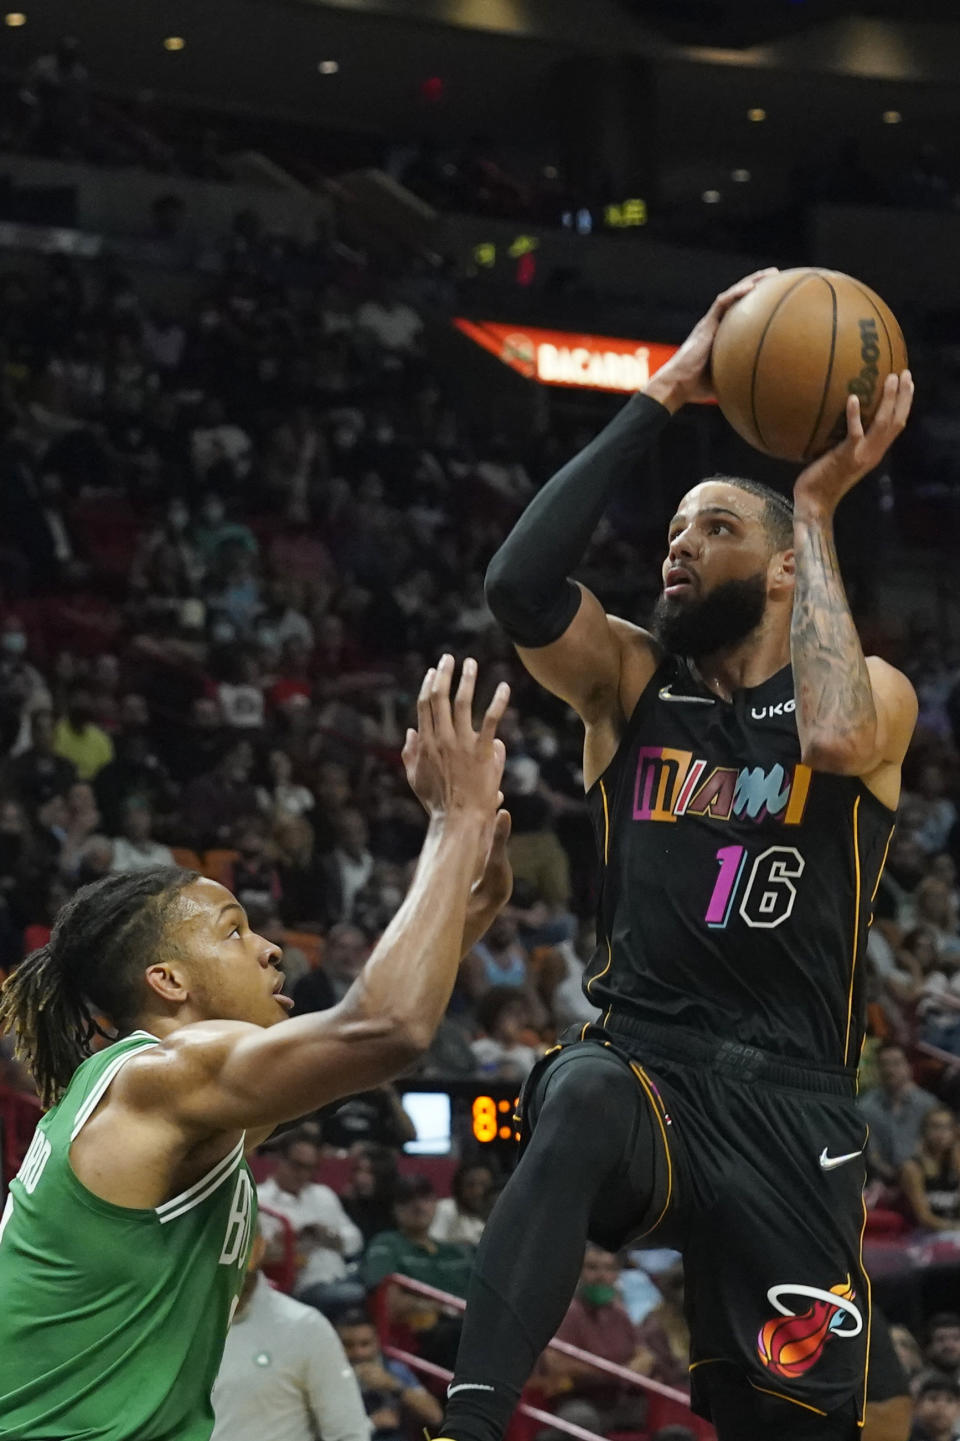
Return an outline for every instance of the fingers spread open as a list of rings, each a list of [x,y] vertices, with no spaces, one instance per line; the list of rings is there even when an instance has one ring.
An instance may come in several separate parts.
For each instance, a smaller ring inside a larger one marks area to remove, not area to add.
[[[493,738],[497,727],[504,714],[510,699],[510,687],[505,682],[501,682],[498,686],[490,703],[485,713],[481,727],[480,738],[485,742],[490,742]]]
[[[909,416],[914,396],[914,384],[911,372],[908,370],[901,372],[894,410],[894,424],[899,430],[904,427]]]
[[[464,739],[472,735],[472,709],[477,671],[477,662],[469,656],[464,661],[454,703],[454,721],[458,734]]]
[[[859,398],[855,395],[849,395],[847,402],[846,410],[847,430],[847,438],[854,441],[858,441],[863,438],[863,430],[862,417]]]
[[[895,374],[891,374],[886,377],[883,387],[879,404],[873,422],[873,427],[877,432],[881,432],[889,428],[892,420],[899,386],[899,377]]]
[[[430,692],[430,706],[435,734],[438,739],[450,741],[454,734],[450,700],[450,690],[454,664],[452,654],[443,654],[435,671]]]
[[[418,727],[421,738],[426,739],[433,735],[433,723],[430,698],[436,672],[434,668],[430,668],[425,675],[417,698]]]

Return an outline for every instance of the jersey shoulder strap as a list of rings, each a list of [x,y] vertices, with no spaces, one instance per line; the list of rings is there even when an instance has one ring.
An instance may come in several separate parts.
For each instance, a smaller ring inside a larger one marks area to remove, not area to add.
[[[75,1072],[65,1093],[45,1119],[57,1123],[59,1129],[69,1124],[69,1141],[73,1141],[94,1111],[119,1070],[132,1056],[145,1049],[160,1044],[159,1038],[143,1031],[135,1031],[86,1059]]]

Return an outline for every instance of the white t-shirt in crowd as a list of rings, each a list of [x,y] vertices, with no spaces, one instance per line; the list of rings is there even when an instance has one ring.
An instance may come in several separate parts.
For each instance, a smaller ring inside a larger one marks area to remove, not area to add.
[[[519,1043],[508,1046],[491,1037],[482,1037],[471,1042],[471,1048],[480,1073],[497,1074],[506,1079],[521,1081],[525,1079],[539,1058],[539,1053],[531,1047]]]
[[[375,301],[367,301],[358,309],[356,323],[359,328],[370,330],[387,350],[402,351],[411,349],[423,328],[423,323],[419,315],[409,306],[402,302],[385,306]]]
[[[252,447],[251,439],[241,427],[228,423],[211,427],[198,427],[193,431],[191,439],[191,451],[195,473],[201,476],[205,475],[215,463],[226,460],[238,476],[244,476],[249,472]]]
[[[149,868],[157,866],[173,866],[175,862],[170,848],[161,843],[151,840],[140,843],[135,843],[123,837],[113,839],[113,859],[111,867],[112,872],[123,872]]]
[[[363,1235],[346,1214],[337,1195],[330,1187],[317,1183],[309,1183],[297,1196],[282,1189],[272,1176],[257,1188],[260,1204],[282,1214],[298,1236],[309,1226],[318,1225],[337,1232],[343,1249],[338,1251],[307,1240],[298,1241],[298,1248],[307,1258],[298,1278],[296,1288],[298,1292],[312,1285],[340,1280],[348,1274],[344,1257],[359,1253],[363,1246]],[[261,1215],[261,1228],[268,1245],[276,1240],[281,1229],[274,1217]]]
[[[261,728],[265,720],[265,703],[263,693],[257,686],[247,683],[236,684],[225,682],[219,685],[217,694],[225,724],[237,728]]]
[[[445,1197],[438,1200],[434,1220],[430,1227],[429,1236],[433,1241],[477,1245],[483,1233],[485,1223],[482,1218],[470,1215],[460,1210],[454,1197]]]

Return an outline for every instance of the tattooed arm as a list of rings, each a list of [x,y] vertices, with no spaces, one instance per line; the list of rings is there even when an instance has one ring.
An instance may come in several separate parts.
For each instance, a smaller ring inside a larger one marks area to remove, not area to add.
[[[907,678],[878,658],[865,659],[851,615],[839,569],[833,535],[833,513],[841,498],[876,464],[905,424],[914,391],[909,372],[888,379],[874,422],[864,435],[857,398],[851,396],[847,410],[848,436],[841,444],[807,468],[796,481],[794,496],[796,586],[791,631],[791,655],[795,681],[797,723],[804,762],[819,770],[861,776],[886,804],[895,805],[899,790],[899,768],[916,722],[917,700]]]

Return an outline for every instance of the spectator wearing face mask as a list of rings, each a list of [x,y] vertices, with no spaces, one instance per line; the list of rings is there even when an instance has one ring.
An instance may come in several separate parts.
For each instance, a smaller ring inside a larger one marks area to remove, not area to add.
[[[557,1339],[647,1377],[654,1368],[654,1358],[620,1300],[617,1291],[619,1268],[616,1256],[589,1242],[582,1263],[579,1286],[558,1332]],[[565,1354],[548,1350],[543,1356],[543,1370],[549,1386],[559,1394],[554,1408],[559,1416],[599,1435],[613,1429],[638,1430],[643,1423],[643,1396],[592,1367]]]
[[[204,564],[208,569],[216,564],[221,548],[228,543],[234,543],[253,555],[257,555],[258,547],[252,531],[244,524],[227,519],[225,503],[218,493],[210,492],[205,498],[193,531],[193,540]]]

